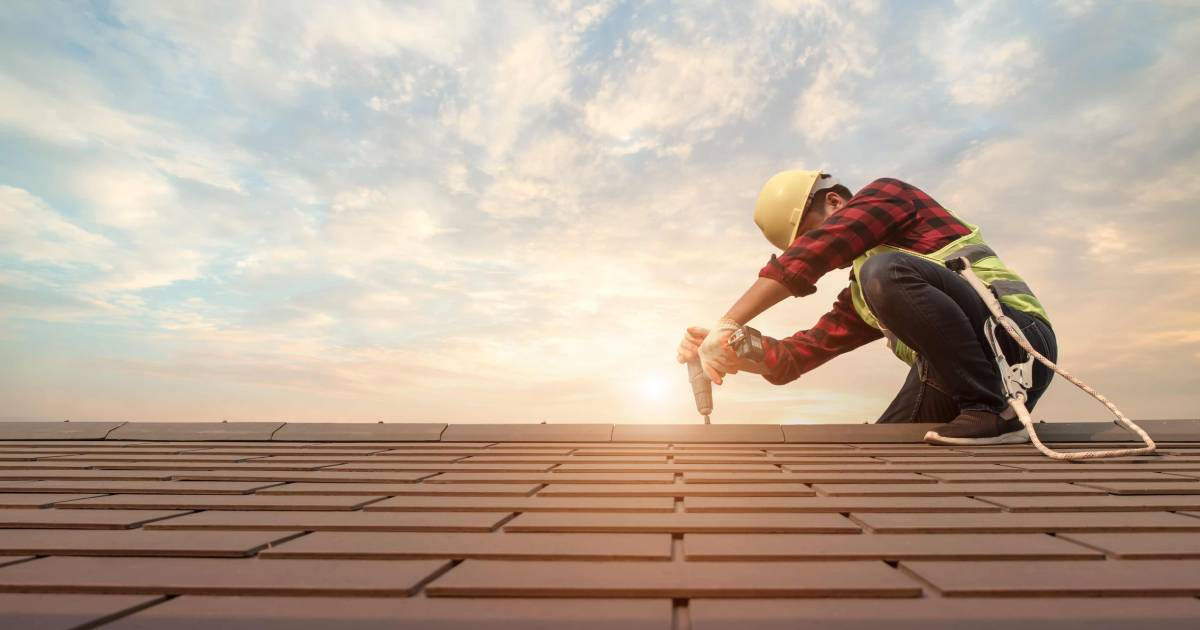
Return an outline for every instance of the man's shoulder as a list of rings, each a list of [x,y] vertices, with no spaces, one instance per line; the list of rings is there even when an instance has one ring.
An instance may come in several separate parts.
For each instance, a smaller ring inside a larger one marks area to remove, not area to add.
[[[852,199],[857,198],[864,202],[890,200],[909,204],[918,209],[942,206],[933,197],[920,188],[906,181],[896,178],[884,177],[876,179],[856,193]]]
[[[907,182],[897,178],[887,177],[882,177],[874,180],[861,189],[856,196],[864,194],[873,195],[893,195],[910,194],[914,191],[921,192],[917,187]]]

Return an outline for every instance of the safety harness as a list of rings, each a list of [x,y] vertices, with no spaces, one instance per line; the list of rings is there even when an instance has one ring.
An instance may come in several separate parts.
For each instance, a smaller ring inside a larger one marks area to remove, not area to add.
[[[1014,321],[1002,311],[1000,302],[994,291],[973,272],[970,260],[966,257],[957,257],[946,261],[945,266],[965,278],[982,299],[992,315],[984,324],[984,333],[994,353],[1006,397],[1009,404],[1025,428],[1034,446],[1047,457],[1058,460],[1079,460],[1153,454],[1157,445],[1142,428],[1122,414],[1118,408],[1101,394],[1064,370],[1035,350]],[[1025,405],[1028,390],[1032,385],[1032,366],[1035,358],[1106,406],[1118,418],[1114,423],[1136,434],[1146,446],[1138,448],[1064,452],[1052,450],[1043,444],[1037,435],[1028,410]],[[997,327],[1002,327],[1018,345],[1029,354],[1028,360],[1016,365],[1009,365],[996,336]]]

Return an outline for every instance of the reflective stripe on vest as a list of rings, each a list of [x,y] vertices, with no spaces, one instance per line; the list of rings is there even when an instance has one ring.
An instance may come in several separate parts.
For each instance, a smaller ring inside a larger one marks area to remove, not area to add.
[[[1003,297],[1009,295],[1025,294],[1032,295],[1032,292],[1029,287],[1025,282],[1017,280],[1003,280],[999,279],[991,282],[990,286],[998,297]]]
[[[859,280],[862,266],[870,256],[891,251],[904,253],[928,260],[940,265],[953,258],[966,257],[977,276],[994,291],[1000,301],[1014,309],[1037,316],[1048,323],[1049,319],[1043,307],[1030,288],[1018,275],[1007,267],[983,240],[978,227],[961,220],[954,213],[946,210],[969,229],[970,233],[929,254],[925,254],[893,246],[881,244],[865,252],[853,261],[853,277],[851,281],[851,291],[853,306],[865,323],[877,329],[883,328],[866,303]],[[910,365],[915,362],[916,352],[897,339],[893,349],[895,355]]]
[[[985,244],[969,244],[954,251],[954,257],[966,257],[973,264],[985,258],[997,256],[993,250]]]

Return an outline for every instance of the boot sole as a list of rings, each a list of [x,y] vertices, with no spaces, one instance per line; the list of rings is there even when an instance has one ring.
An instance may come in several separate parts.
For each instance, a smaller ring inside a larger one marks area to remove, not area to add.
[[[937,445],[967,446],[1028,443],[1030,439],[1026,430],[1023,426],[1019,430],[995,436],[975,438],[951,437],[942,436],[934,431],[928,431],[923,438],[926,443]]]

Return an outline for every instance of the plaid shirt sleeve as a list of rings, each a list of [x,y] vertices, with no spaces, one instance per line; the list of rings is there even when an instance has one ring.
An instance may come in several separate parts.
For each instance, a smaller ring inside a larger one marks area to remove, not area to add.
[[[760,271],[759,276],[776,280],[785,286],[796,298],[816,292],[815,282],[831,269],[849,266],[856,257],[888,239],[916,219],[920,192],[909,185],[896,179],[883,178],[876,180],[853,196],[844,207],[833,213],[820,226],[800,235],[781,256],[772,255],[767,265]]]
[[[865,323],[853,308],[850,287],[840,292],[831,310],[820,318],[814,328],[799,331],[790,337],[778,340],[764,336],[764,362],[768,370],[763,376],[770,383],[780,385],[793,381],[803,374],[841,354],[883,337],[881,332]]]

